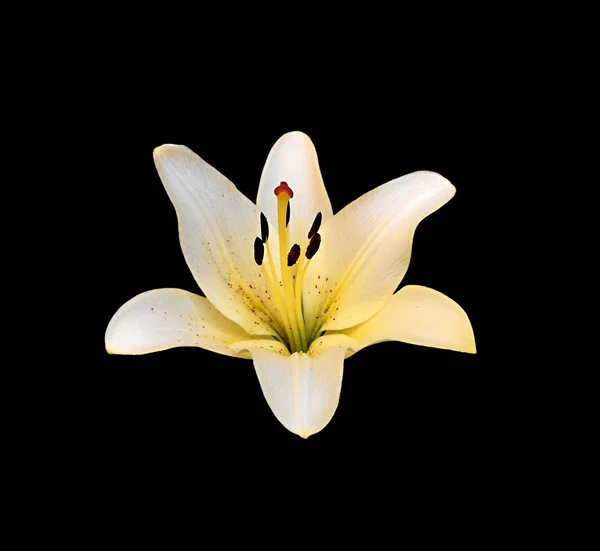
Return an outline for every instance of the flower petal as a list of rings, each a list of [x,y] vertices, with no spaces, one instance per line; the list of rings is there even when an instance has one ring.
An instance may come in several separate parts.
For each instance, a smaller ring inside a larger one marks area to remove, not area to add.
[[[179,223],[180,241],[185,258],[196,280],[206,296],[219,311],[252,334],[274,334],[272,318],[264,305],[267,301],[266,286],[254,259],[253,244],[260,231],[259,219],[255,205],[248,199],[226,178],[185,146],[163,145],[154,151],[155,164],[168,194],[175,207]]]
[[[239,356],[238,352],[229,349],[229,344],[251,338],[242,328],[221,314],[207,299],[180,289],[156,289],[138,295],[124,304],[115,314],[109,322],[105,336],[105,345],[108,352],[114,354],[143,354],[183,346],[198,346],[224,355]],[[249,358],[249,353],[242,356]]]
[[[256,339],[240,341],[233,343],[229,347],[231,351],[239,354],[246,353],[250,357],[250,352],[258,348],[267,350],[281,355],[288,356],[290,355],[289,350],[286,345],[275,339],[266,339],[256,338]]]
[[[476,348],[473,330],[467,314],[457,303],[442,293],[426,287],[414,285],[408,285],[399,290],[380,311],[367,321],[355,327],[345,330],[344,334],[357,340],[362,348],[381,341],[396,340],[414,344],[471,353],[476,353]]]
[[[308,321],[320,315],[320,322],[326,321],[320,329],[343,329],[361,323],[375,314],[387,301],[400,283],[408,268],[414,232],[419,222],[447,202],[455,194],[455,188],[444,177],[432,172],[422,171],[410,174],[389,182],[367,193],[347,206],[327,222],[322,229],[321,248],[312,260],[304,280],[303,295],[305,312]]]
[[[343,333],[328,333],[318,338],[312,342],[307,353],[310,356],[316,356],[326,349],[341,346],[348,350],[357,351],[361,348],[360,343],[355,339]]]
[[[328,348],[313,356],[301,352],[286,356],[260,348],[251,350],[255,368],[263,393],[271,409],[279,421],[290,431],[304,438],[316,433],[325,427],[332,417],[338,405],[342,381],[344,356],[347,348],[346,344]]]
[[[283,181],[288,183],[294,194],[290,204],[291,215],[288,228],[290,244],[298,243],[301,247],[305,246],[307,235],[318,212],[322,212],[323,222],[333,215],[331,204],[323,182],[314,145],[306,134],[297,131],[285,134],[273,146],[266,161],[261,178],[257,198],[258,209],[263,212],[273,226],[277,228],[277,203],[274,189]]]

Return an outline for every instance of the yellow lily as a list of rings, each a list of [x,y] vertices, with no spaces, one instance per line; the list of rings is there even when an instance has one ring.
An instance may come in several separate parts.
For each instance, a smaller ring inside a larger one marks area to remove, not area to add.
[[[455,194],[455,187],[438,173],[419,171],[388,182],[362,196],[334,215],[321,175],[314,145],[304,133],[294,131],[281,137],[272,148],[262,172],[256,206],[225,177],[185,146],[163,145],[154,151],[155,165],[177,213],[181,245],[186,261],[205,297],[177,289],[157,289],[140,294],[123,305],[111,319],[104,337],[109,354],[143,354],[180,346],[196,346],[230,356],[252,359],[264,395],[275,416],[289,430],[305,438],[325,428],[337,408],[341,389],[344,359],[370,344],[390,340],[473,353],[476,349],[472,326],[462,307],[436,290],[414,285],[406,286],[394,294],[409,265],[413,235],[418,222],[447,202]]]

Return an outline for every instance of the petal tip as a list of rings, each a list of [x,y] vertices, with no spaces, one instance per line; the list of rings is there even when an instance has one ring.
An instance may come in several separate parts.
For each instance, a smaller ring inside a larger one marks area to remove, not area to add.
[[[461,351],[471,354],[476,354],[477,352],[475,337],[473,328],[470,320],[467,314],[463,311],[466,318],[466,324],[467,326],[465,330],[467,334],[466,334],[463,348]]]
[[[288,132],[282,136],[282,138],[291,139],[303,140],[307,140],[310,141],[310,139],[307,134],[299,130],[294,130],[296,131],[292,131]]]
[[[290,146],[301,148],[310,147],[314,148],[314,144],[310,138],[307,134],[301,131],[292,131],[282,135],[275,144],[280,145],[284,144],[289,147]]]
[[[156,160],[160,158],[166,158],[172,156],[177,152],[187,148],[184,146],[172,144],[164,144],[157,147],[153,150],[153,158]]]
[[[477,352],[474,334],[471,324],[467,317],[466,323],[468,324],[468,327],[464,328],[464,331],[468,334],[465,334],[460,343],[455,350],[461,352],[471,354],[476,354]]]
[[[110,355],[117,355],[123,353],[119,349],[119,344],[113,335],[109,335],[110,324],[107,330],[105,340],[105,348],[106,352]]]
[[[437,184],[438,187],[446,187],[451,198],[456,192],[456,187],[445,177],[437,172],[428,170],[422,170],[416,172],[425,175],[430,182]]]

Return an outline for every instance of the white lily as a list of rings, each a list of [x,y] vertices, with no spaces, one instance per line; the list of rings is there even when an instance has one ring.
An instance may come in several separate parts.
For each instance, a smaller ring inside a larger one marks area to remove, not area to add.
[[[185,146],[163,145],[154,151],[155,165],[178,216],[180,240],[186,261],[206,298],[178,289],[158,289],[140,294],[123,305],[111,319],[105,335],[106,350],[114,354],[143,354],[179,346],[196,346],[227,355],[252,359],[264,395],[275,416],[289,430],[305,438],[321,430],[329,422],[338,406],[345,358],[374,343],[391,340],[472,353],[476,351],[471,323],[462,308],[444,294],[422,286],[408,285],[393,294],[408,269],[414,230],[421,220],[447,202],[455,194],[455,187],[437,173],[422,171],[398,178],[370,191],[334,215],[323,182],[313,144],[304,133],[294,132],[283,135],[271,150],[262,173],[256,206],[228,180]]]

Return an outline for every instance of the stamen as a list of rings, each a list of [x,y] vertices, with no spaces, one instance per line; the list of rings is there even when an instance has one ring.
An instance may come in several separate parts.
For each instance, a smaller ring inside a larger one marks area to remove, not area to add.
[[[261,237],[263,244],[264,242],[265,244],[268,239],[269,235],[269,226],[266,218],[264,214],[261,212],[260,216],[261,232]]]
[[[274,192],[276,196],[278,196],[282,193],[286,193],[288,195],[289,199],[293,198],[294,193],[293,192],[289,187],[287,183],[285,182],[280,182],[280,185],[275,188]]]
[[[300,251],[301,253],[300,247],[298,244],[294,244],[291,248],[289,254],[288,252],[287,263],[288,267],[290,267],[294,265],[297,261],[300,256]]]
[[[318,233],[322,223],[322,212],[317,213],[307,236],[308,243],[295,243],[289,249],[289,225],[291,214],[290,200],[295,195],[286,182],[281,182],[274,190],[277,200],[277,225],[280,265],[276,268],[272,255],[269,237],[269,223],[264,213],[260,212],[260,237],[255,238],[254,249],[255,261],[261,268],[261,274],[265,281],[271,304],[276,308],[273,313],[282,330],[282,341],[289,347],[290,353],[301,351],[306,353],[311,340],[307,338],[307,329],[302,306],[302,290],[304,278],[310,261],[319,250],[322,236]],[[265,253],[269,261],[264,265]],[[314,331],[311,323],[310,331]]]
[[[258,266],[261,266],[263,261],[264,255],[264,245],[262,240],[258,237],[256,237],[254,244],[254,259]]]
[[[316,216],[312,225],[308,233],[307,238],[311,239],[315,233],[317,233],[320,228],[322,220],[322,214],[320,211]]]
[[[309,260],[316,254],[320,246],[321,241],[321,237],[319,233],[315,233],[312,237],[308,246],[306,250],[306,258]]]

